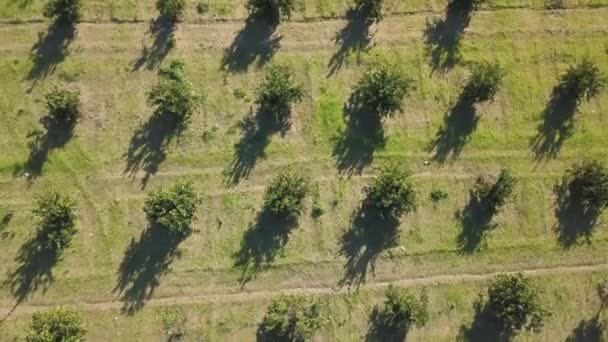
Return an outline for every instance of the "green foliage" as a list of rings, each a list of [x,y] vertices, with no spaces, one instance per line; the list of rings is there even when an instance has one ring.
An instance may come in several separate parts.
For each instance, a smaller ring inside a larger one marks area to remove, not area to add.
[[[482,62],[474,65],[472,69],[472,73],[468,83],[464,90],[464,95],[470,100],[476,102],[481,102],[489,100],[492,100],[498,91],[502,83],[504,76],[504,72],[499,63]]]
[[[363,77],[356,86],[354,96],[354,100],[364,108],[373,111],[381,116],[389,116],[398,111],[402,111],[404,98],[411,88],[412,81],[400,71],[393,67],[385,65],[381,65],[365,73]]]
[[[608,77],[600,71],[596,64],[588,58],[586,56],[581,62],[576,65],[570,67],[562,77],[560,84],[561,89],[570,97],[579,101],[584,99],[588,100],[599,94],[608,84]]]
[[[172,233],[177,234],[185,235],[189,233],[191,224],[195,218],[196,207],[201,201],[200,197],[195,193],[191,183],[184,182],[176,184],[167,190],[159,190],[149,193],[144,205],[144,211],[150,224],[158,224]]]
[[[209,3],[205,1],[202,1],[198,3],[196,7],[198,14],[200,14],[200,15],[208,13],[210,8],[209,7]]]
[[[506,169],[502,169],[496,181],[493,183],[484,177],[479,177],[473,189],[473,194],[479,201],[484,203],[489,211],[493,213],[500,209],[505,204],[507,199],[511,196],[517,182],[516,178]]]
[[[402,214],[415,211],[417,206],[416,195],[412,185],[409,180],[409,172],[395,165],[391,164],[381,169],[377,178],[366,188],[367,200],[369,205],[378,210],[382,218],[394,218],[398,219]]]
[[[482,5],[488,2],[488,0],[449,0],[450,4],[455,5],[457,9],[458,8],[465,11],[470,11],[479,9]]]
[[[595,216],[599,214],[604,208],[608,207],[608,170],[605,165],[597,161],[592,160],[588,160],[575,164],[568,169],[564,178],[564,182],[568,184],[568,189],[570,193],[583,210],[585,215]]]
[[[386,292],[386,297],[383,310],[379,316],[380,322],[383,326],[400,332],[405,333],[413,326],[420,327],[425,326],[429,319],[428,306],[428,299],[424,289],[419,299],[406,289],[397,287],[390,285]]]
[[[187,323],[187,319],[186,315],[182,309],[178,308],[174,308],[170,307],[162,310],[159,315],[159,318],[162,323],[164,332],[168,337],[170,342],[174,339],[180,339],[186,334],[187,330],[186,323]]]
[[[273,179],[266,189],[264,197],[264,209],[275,215],[288,218],[297,218],[300,214],[303,208],[304,200],[310,191],[310,187],[308,179],[295,172],[288,170],[283,170]]]
[[[200,101],[201,98],[194,90],[191,83],[186,80],[184,72],[184,63],[180,60],[172,60],[169,65],[162,68],[158,71],[159,78],[158,82],[147,92],[148,102],[149,106],[157,106],[157,113],[164,115],[171,115],[176,117],[182,125],[186,124]]]
[[[542,305],[540,296],[541,292],[539,288],[520,273],[512,275],[499,275],[491,284],[488,290],[489,299],[488,306],[490,312],[497,320],[504,332],[510,333],[514,333],[523,329],[539,332],[542,328],[544,319],[551,314]]]
[[[448,193],[445,191],[441,189],[433,189],[430,194],[430,197],[433,202],[438,202],[442,200],[444,200],[448,198]]]
[[[295,0],[248,0],[247,7],[249,11],[252,16],[266,16],[276,20],[281,20],[283,17],[288,19],[291,17],[291,13],[295,10]]]
[[[356,0],[356,7],[359,11],[367,14],[369,18],[379,21],[383,19],[383,11],[382,11],[384,0]]]
[[[60,89],[56,86],[44,95],[47,108],[48,108],[50,117],[55,120],[65,123],[75,123],[81,115],[81,110],[80,93],[76,91],[71,91],[64,89]]]
[[[303,89],[301,84],[296,84],[292,79],[291,71],[288,67],[280,65],[275,65],[268,68],[265,78],[257,90],[257,95],[256,102],[259,106],[259,110],[265,114],[273,115],[276,122],[284,122],[288,117],[291,111],[292,104],[301,101],[303,96]]]
[[[44,239],[42,242],[45,247],[55,251],[59,252],[66,248],[77,231],[75,226],[76,214],[76,201],[66,195],[62,195],[54,191],[50,191],[37,198],[35,207],[32,212],[39,219],[39,232]]]
[[[316,182],[312,188],[313,205],[312,203],[312,213],[311,213],[314,218],[317,218],[321,216],[325,213],[325,210],[322,203],[320,197],[320,193],[319,186]]]
[[[71,309],[60,307],[43,312],[35,312],[33,315],[29,333],[27,337],[27,342],[75,342],[84,341],[86,331],[81,314],[77,311]]]
[[[160,14],[160,15],[168,18],[175,21],[182,15],[186,4],[186,0],[156,0],[156,7]]]
[[[44,4],[43,11],[43,15],[48,18],[52,19],[57,22],[66,23],[71,25],[79,21],[81,17],[81,0],[49,0]]]
[[[316,332],[325,325],[326,320],[323,314],[323,304],[317,299],[300,295],[282,295],[272,301],[268,308],[265,316],[259,328],[259,334],[262,335],[264,341],[284,341],[297,342],[310,341]]]

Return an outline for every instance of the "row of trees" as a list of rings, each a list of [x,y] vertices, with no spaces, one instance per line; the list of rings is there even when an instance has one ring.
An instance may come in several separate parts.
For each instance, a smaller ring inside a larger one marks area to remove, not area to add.
[[[490,284],[487,290],[485,308],[486,312],[495,323],[500,333],[511,336],[523,330],[538,332],[542,329],[545,321],[551,314],[543,303],[541,289],[530,279],[520,274],[498,275]],[[259,327],[258,334],[262,340],[273,341],[310,341],[318,331],[324,328],[331,321],[326,303],[319,298],[301,295],[280,295],[271,302]],[[413,327],[424,327],[430,318],[428,297],[425,290],[418,296],[407,289],[390,285],[386,291],[384,304],[372,323],[376,328],[395,336],[404,336]],[[75,342],[84,341],[86,330],[82,316],[77,310],[61,307],[34,313],[28,335],[28,341],[35,342],[70,341]]]

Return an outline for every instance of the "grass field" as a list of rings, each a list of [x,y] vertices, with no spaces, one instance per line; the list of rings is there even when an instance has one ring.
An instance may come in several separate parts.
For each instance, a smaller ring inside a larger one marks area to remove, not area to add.
[[[431,301],[431,320],[425,328],[413,330],[408,337],[411,341],[453,341],[459,336],[482,342],[487,332],[467,332],[474,318],[474,302],[493,274],[503,271],[528,271],[546,289],[544,297],[553,313],[542,333],[518,335],[517,341],[586,341],[576,333],[604,319],[594,286],[608,276],[606,224],[600,219],[591,242],[564,243],[558,228],[564,224],[556,207],[554,189],[568,165],[585,157],[606,161],[608,92],[582,104],[575,115],[575,132],[562,143],[540,148],[551,124],[542,115],[562,71],[586,55],[608,73],[608,3],[603,0],[566,1],[567,9],[545,12],[543,0],[496,0],[475,14],[462,34],[459,63],[452,66],[444,58],[455,49],[432,37],[444,15],[445,1],[388,1],[386,19],[368,27],[347,16],[347,0],[301,0],[292,21],[282,23],[273,31],[246,22],[244,1],[214,0],[207,15],[198,15],[191,4],[183,21],[176,26],[177,47],[168,52],[149,24],[156,14],[152,1],[83,0],[83,20],[72,40],[62,31],[51,31],[41,15],[42,0],[0,1],[0,250],[0,293],[0,341],[22,340],[33,310],[56,305],[74,305],[85,312],[90,341],[156,341],[165,338],[158,317],[163,308],[177,306],[186,311],[190,328],[185,340],[252,341],[268,301],[283,291],[310,293],[328,299],[331,322],[318,338],[322,341],[365,340],[371,309],[382,302],[384,286],[391,281],[418,289],[427,285]],[[363,71],[380,60],[398,64],[415,82],[416,88],[406,101],[405,110],[385,123],[386,143],[377,149],[350,145],[343,107]],[[399,246],[378,252],[368,240],[348,234],[375,166],[390,161],[402,163],[411,170],[420,201],[419,210],[402,218]],[[265,235],[255,228],[265,185],[283,166],[303,171],[318,183],[325,214],[315,220],[308,209],[286,242],[273,246],[281,250],[272,262],[265,260],[246,269],[235,267],[239,259],[263,256]],[[34,234],[33,197],[51,187],[71,194],[79,200],[79,232],[62,259],[50,270],[26,249]],[[185,60],[188,77],[206,99],[183,134],[174,138],[150,117],[153,109],[146,105],[145,91],[155,82],[158,66],[176,56]],[[192,235],[172,251],[148,233],[142,207],[147,191],[190,179],[203,198]],[[269,62],[290,65],[305,88],[304,101],[296,106],[289,131],[266,137],[245,124],[254,107],[254,91]],[[468,190],[480,174],[494,173],[508,166],[519,180],[514,196],[494,220],[496,226],[480,242],[465,234],[455,213],[468,204]],[[467,77],[470,63],[497,59],[506,70],[505,82],[494,101],[477,106],[479,121],[469,136],[466,127],[453,127],[466,143],[462,145],[439,132],[456,124],[449,117]],[[39,119],[46,114],[42,96],[54,83],[80,90],[85,114],[71,138],[63,142],[60,132],[44,132]],[[446,190],[449,199],[435,204],[428,197],[433,188]],[[447,26],[446,31],[457,35],[459,28]],[[31,143],[36,136],[41,140],[34,151]],[[44,157],[31,161],[32,150]],[[480,249],[471,253],[467,242]]]

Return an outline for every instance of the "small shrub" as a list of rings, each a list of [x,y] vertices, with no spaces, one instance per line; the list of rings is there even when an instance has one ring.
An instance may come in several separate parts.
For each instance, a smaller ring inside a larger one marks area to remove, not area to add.
[[[428,299],[424,289],[419,299],[406,289],[395,287],[390,285],[386,292],[386,297],[383,310],[379,316],[380,323],[385,327],[398,332],[405,333],[413,326],[420,327],[425,326],[429,319],[428,306]]]
[[[545,0],[544,7],[547,10],[554,10],[565,9],[566,7],[566,5],[565,0]]]
[[[403,107],[403,100],[411,87],[412,81],[400,71],[385,65],[367,71],[358,84],[355,89],[355,99],[364,109],[372,110],[381,116],[389,116],[397,111],[401,111]]]
[[[450,0],[449,3],[457,8],[467,12],[475,10],[477,10],[483,5],[489,1],[487,0]]]
[[[180,60],[173,60],[168,66],[164,67],[159,70],[159,81],[147,92],[148,102],[149,106],[157,106],[157,113],[163,115],[172,115],[176,117],[182,125],[185,125],[196,108],[201,98],[194,90],[190,82],[186,80],[184,72],[184,63]]]
[[[86,331],[81,314],[77,311],[66,308],[59,307],[43,312],[37,312],[33,314],[29,332],[27,338],[27,342],[55,342],[62,341],[77,342],[84,341]]]
[[[71,25],[75,24],[80,20],[81,16],[81,0],[49,0],[44,4],[43,11],[43,15],[47,18],[51,19],[57,22],[65,23]]]
[[[290,19],[292,13],[295,9],[295,0],[248,0],[247,7],[249,11],[252,16],[266,16],[276,20],[280,20],[284,18]]]
[[[604,209],[608,206],[608,169],[601,163],[597,161],[583,161],[583,162],[575,164],[568,169],[564,178],[564,182],[568,185],[568,189],[573,199],[578,202],[583,211],[583,214],[590,216],[597,216]]]
[[[160,190],[151,192],[145,201],[144,208],[148,221],[152,224],[158,224],[172,233],[182,235],[187,235],[190,231],[190,226],[195,219],[196,207],[201,201],[199,197],[195,192],[191,183],[178,183],[167,190]]]
[[[160,312],[159,317],[162,323],[164,332],[168,337],[169,341],[182,338],[186,334],[187,330],[186,326],[187,318],[184,312],[179,308],[165,308]]]
[[[262,83],[257,90],[256,104],[259,105],[261,112],[266,114],[273,115],[276,122],[284,122],[290,114],[292,105],[302,100],[303,94],[303,90],[302,85],[297,84],[293,81],[290,69],[286,66],[274,65],[269,68]]]
[[[311,213],[314,218],[317,218],[321,216],[325,213],[325,210],[321,201],[320,196],[320,192],[318,184],[315,184],[312,190],[313,203],[312,206],[312,211]]]
[[[172,49],[176,46],[177,42],[174,34],[172,33],[168,38],[166,44],[167,49],[171,50]]]
[[[478,178],[472,192],[479,201],[484,203],[489,211],[493,213],[500,209],[506,202],[513,192],[517,181],[507,169],[502,169],[496,181],[493,183],[486,178],[482,177]]]
[[[492,100],[498,91],[502,83],[504,76],[504,72],[502,68],[498,63],[483,62],[474,65],[472,69],[472,73],[468,83],[464,91],[465,96],[470,100],[476,102],[481,102],[489,100]]]
[[[196,7],[198,14],[201,15],[208,13],[210,8],[208,3],[204,1],[202,1],[198,3]]]
[[[71,91],[63,89],[59,89],[58,87],[54,87],[44,95],[46,104],[50,117],[54,120],[65,123],[74,123],[79,119],[81,110],[80,93],[76,91]]]
[[[489,299],[488,306],[490,312],[496,319],[500,325],[502,331],[512,334],[524,329],[537,332],[542,329],[544,319],[551,314],[542,305],[540,296],[541,292],[539,288],[520,273],[513,275],[500,275],[492,282],[488,290]]]
[[[308,179],[292,171],[284,170],[274,178],[266,189],[264,197],[264,208],[274,215],[289,218],[297,218],[300,214],[303,208],[304,200],[310,191],[310,187]]]
[[[561,78],[560,87],[564,93],[579,102],[584,99],[588,100],[598,95],[608,84],[608,77],[600,71],[596,64],[588,58],[584,58],[578,65],[571,66]]]
[[[369,204],[379,212],[382,218],[398,218],[403,214],[416,210],[416,195],[412,185],[409,180],[409,173],[405,170],[394,165],[390,165],[381,169],[377,178],[366,188],[367,200]]]
[[[367,14],[371,18],[378,21],[383,19],[383,11],[382,11],[384,0],[356,0],[356,6],[359,11]]]
[[[186,4],[186,0],[156,0],[156,7],[159,12],[161,16],[166,17],[175,22],[183,13]]]
[[[44,194],[37,198],[36,205],[32,213],[39,219],[39,232],[43,235],[44,241],[42,241],[46,248],[59,252],[66,248],[70,243],[72,238],[77,232],[75,225],[76,215],[76,201],[69,197],[62,195],[55,191],[51,191]]]
[[[430,194],[430,197],[433,202],[435,202],[435,203],[448,198],[448,193],[445,191],[441,189],[433,189]]]
[[[301,295],[282,295],[272,301],[268,308],[265,316],[259,328],[259,334],[262,335],[262,340],[273,341],[308,341],[314,336],[315,332],[324,326],[326,320],[323,314],[323,305],[319,300]]]

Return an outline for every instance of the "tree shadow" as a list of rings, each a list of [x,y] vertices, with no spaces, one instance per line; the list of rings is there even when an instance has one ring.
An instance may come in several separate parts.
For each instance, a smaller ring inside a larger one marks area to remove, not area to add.
[[[248,177],[258,160],[264,156],[264,152],[270,141],[271,136],[276,133],[280,133],[283,137],[292,125],[288,117],[284,120],[277,122],[272,115],[258,110],[255,114],[251,113],[236,126],[243,132],[240,139],[234,146],[234,157],[228,169],[225,173],[227,178],[227,183],[231,185],[236,185],[243,179]]]
[[[278,23],[277,19],[272,19],[262,16],[250,15],[247,20],[244,28],[238,33],[229,47],[225,50],[222,62],[222,68],[227,71],[232,73],[241,72],[246,72],[251,64],[257,61],[257,65],[261,66],[268,62],[280,47],[280,43],[282,36],[275,34]]]
[[[450,159],[457,159],[476,128],[479,118],[476,113],[475,102],[468,96],[467,85],[456,102],[444,116],[443,123],[431,144],[429,150],[434,152],[433,159],[440,163],[444,163]]]
[[[141,169],[146,173],[141,181],[141,188],[145,188],[151,176],[157,172],[160,164],[166,159],[166,149],[174,139],[182,133],[185,127],[182,121],[169,113],[163,113],[157,110],[147,121],[137,129],[131,139],[127,153],[123,156],[126,158],[126,166],[123,173],[134,179]]]
[[[563,181],[555,186],[554,191],[556,198],[555,214],[557,221],[554,229],[558,235],[558,243],[564,248],[571,248],[578,244],[579,238],[584,238],[585,243],[590,244],[592,235],[599,218],[599,213],[585,210],[582,199],[573,187],[574,185],[566,180],[561,180]]]
[[[344,274],[339,283],[340,286],[358,287],[366,281],[368,270],[373,274],[376,260],[381,252],[386,249],[397,245],[399,234],[398,230],[399,220],[391,217],[382,218],[381,213],[366,202],[353,214],[350,230],[345,231],[341,239],[341,245],[340,254],[346,258],[346,262],[344,266]]]
[[[28,297],[41,288],[44,293],[54,279],[51,271],[60,259],[60,251],[52,247],[52,244],[48,243],[48,236],[51,230],[43,227],[37,231],[36,235],[31,238],[22,245],[14,261],[18,264],[16,269],[10,272],[7,276],[4,285],[9,287],[12,295],[16,300],[16,306],[25,301]]]
[[[369,16],[370,9],[365,8],[351,8],[347,13],[348,24],[335,36],[335,43],[340,45],[340,49],[331,57],[329,64],[329,77],[341,69],[347,57],[354,51],[367,51],[374,35],[370,35],[370,28],[374,21]]]
[[[173,234],[158,224],[151,224],[142,232],[138,241],[132,239],[124,254],[124,257],[119,267],[117,284],[114,290],[120,296],[123,303],[122,312],[128,315],[132,315],[144,307],[146,301],[152,297],[160,282],[162,276],[170,272],[170,266],[175,259],[180,257],[181,253],[178,247],[179,243],[185,239],[188,235]]]
[[[431,22],[427,21],[424,33],[425,38],[426,52],[430,58],[433,71],[438,70],[445,71],[454,67],[461,59],[460,47],[462,38],[465,30],[469,25],[471,18],[472,6],[465,1],[454,0],[449,2],[444,19],[435,19]]]
[[[402,342],[406,340],[408,329],[403,330],[397,329],[393,327],[387,325],[382,318],[382,313],[378,307],[379,306],[375,306],[371,313],[369,317],[370,325],[365,337],[365,342]]]
[[[344,115],[347,122],[345,132],[339,137],[335,139],[333,154],[337,161],[337,167],[340,172],[350,174],[360,174],[365,166],[369,165],[373,159],[373,155],[376,150],[385,146],[386,142],[381,116],[372,109],[362,106],[353,94],[344,108]]]
[[[581,320],[578,325],[574,328],[569,336],[565,340],[565,342],[601,342],[605,341],[604,337],[605,325],[600,320],[598,314],[592,318],[587,320]]]
[[[474,305],[475,313],[473,321],[469,326],[463,325],[460,328],[459,334],[456,341],[463,342],[506,342],[510,341],[513,335],[503,330],[500,325],[488,304],[483,302],[483,300],[480,296]]]
[[[282,252],[288,241],[291,230],[296,227],[297,220],[293,218],[286,218],[278,217],[264,208],[257,216],[255,222],[252,222],[244,234],[240,248],[233,256],[235,261],[233,266],[241,270],[240,282],[242,287],[252,280],[261,272],[269,268],[273,263],[276,257]]]
[[[161,16],[150,21],[149,31],[145,33],[154,36],[154,41],[151,47],[143,46],[141,54],[133,63],[133,71],[139,70],[145,66],[150,70],[155,68],[161,64],[173,47],[172,43],[170,42],[174,36],[174,34],[176,27],[175,22],[169,18]]]
[[[542,122],[537,129],[537,133],[531,140],[530,145],[537,161],[550,158],[556,158],[566,139],[570,137],[574,130],[574,116],[579,101],[569,93],[566,83],[563,82],[554,88],[550,99],[542,113]]]
[[[12,210],[8,209],[0,211],[2,215],[0,219],[0,233],[3,233],[4,229],[6,229],[12,219],[14,214]]]
[[[74,26],[60,21],[55,21],[49,28],[46,34],[38,32],[38,41],[35,43],[30,52],[30,57],[32,61],[32,66],[27,77],[28,80],[37,80],[42,79],[54,72],[56,66],[64,60],[68,53],[68,48],[75,36],[76,30]]]
[[[481,198],[471,190],[469,201],[465,207],[456,213],[456,218],[460,223],[463,228],[457,238],[457,245],[461,252],[465,254],[470,254],[479,250],[481,247],[484,237],[488,231],[494,229],[497,225],[491,222],[496,210],[490,206],[489,201],[485,198]]]
[[[28,146],[30,150],[27,161],[22,165],[16,167],[13,171],[13,176],[20,176],[28,173],[28,179],[35,179],[41,175],[44,164],[47,162],[50,151],[54,149],[63,148],[74,135],[74,130],[76,123],[75,119],[68,121],[55,119],[50,115],[46,115],[39,120],[45,129],[44,131],[38,129],[30,131],[26,137],[29,139]]]

